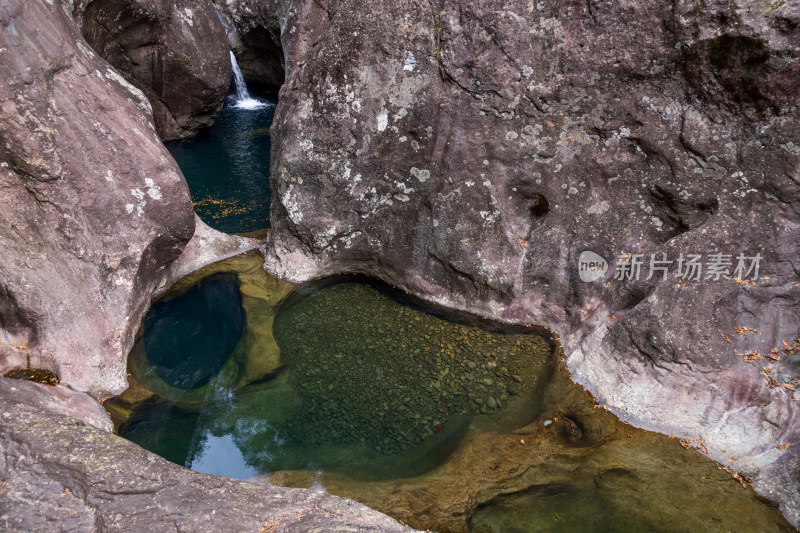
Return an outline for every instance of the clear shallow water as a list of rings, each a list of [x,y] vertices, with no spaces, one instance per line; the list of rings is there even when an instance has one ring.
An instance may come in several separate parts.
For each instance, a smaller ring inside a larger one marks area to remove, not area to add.
[[[456,323],[405,306],[370,284],[357,282],[337,283],[296,294],[281,306],[274,319],[275,338],[281,349],[284,366],[254,383],[237,387],[235,374],[245,366],[244,357],[259,357],[259,352],[235,356],[230,340],[238,330],[241,306],[235,297],[223,305],[216,299],[230,289],[230,279],[218,276],[207,278],[184,293],[158,303],[148,317],[139,347],[144,347],[144,363],[140,351],[133,375],[145,384],[159,382],[153,389],[168,388],[168,400],[161,398],[137,410],[120,432],[123,436],[179,464],[204,472],[243,478],[281,470],[336,471],[358,479],[386,479],[422,474],[443,461],[470,429],[511,429],[529,422],[536,403],[537,384],[549,370],[550,345],[540,337],[491,331],[476,326]],[[167,328],[176,333],[174,343],[165,338]],[[209,379],[205,369],[217,369],[219,373]],[[260,315],[251,305],[251,316]]]
[[[492,326],[434,316],[385,288],[361,282],[324,283],[292,289],[264,273],[258,253],[229,259],[212,270],[219,273],[159,302],[129,360],[139,401],[119,433],[170,460],[201,472],[245,478],[267,472],[271,483],[302,487],[316,486],[364,503],[422,530],[487,532],[793,531],[777,510],[705,457],[664,436],[631,428],[597,406],[589,394],[574,383],[547,343],[516,331],[492,331]],[[193,361],[189,368],[221,367],[217,374],[184,380],[164,378],[168,356],[159,350]],[[211,323],[221,338],[238,338],[238,344],[206,338]],[[160,394],[143,402],[141,385]],[[175,332],[176,342],[169,345],[168,331]],[[149,358],[162,361],[155,368]]]
[[[203,221],[213,228],[229,233],[241,233],[259,230],[269,226],[270,185],[270,142],[269,129],[272,123],[276,103],[259,100],[241,106],[234,96],[229,96],[225,106],[212,127],[193,138],[169,142],[165,144],[180,167],[187,181],[197,213]]]

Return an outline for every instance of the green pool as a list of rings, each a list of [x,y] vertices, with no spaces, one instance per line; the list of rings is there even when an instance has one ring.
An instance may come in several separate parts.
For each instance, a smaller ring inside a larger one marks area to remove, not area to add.
[[[570,381],[558,343],[526,327],[512,328],[427,307],[401,293],[371,280],[346,278],[293,287],[267,275],[256,252],[215,265],[153,305],[128,361],[136,401],[119,429],[123,436],[172,461],[198,471],[289,486],[322,488],[367,504],[420,529],[483,532],[793,531],[776,509],[699,452],[682,447],[679,440],[632,428],[597,406],[590,394]]]

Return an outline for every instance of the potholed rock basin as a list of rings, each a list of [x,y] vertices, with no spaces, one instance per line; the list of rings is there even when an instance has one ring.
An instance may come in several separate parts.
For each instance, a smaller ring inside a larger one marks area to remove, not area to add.
[[[262,477],[277,485],[319,488],[360,501],[415,527],[443,531],[717,531],[755,528],[764,531],[792,531],[778,510],[684,440],[635,429],[615,418],[569,378],[558,343],[541,331],[492,323],[426,306],[405,295],[368,279],[332,279],[294,287],[276,281],[260,268],[261,254],[252,253],[219,263],[189,279],[153,307],[129,361],[139,400],[126,403],[126,397],[106,403],[126,437],[174,462],[201,472],[241,478]],[[210,356],[219,371],[208,379],[177,379],[181,354],[187,359]],[[174,343],[157,343],[166,324],[174,334]],[[165,372],[163,350],[171,354],[174,368]],[[203,323],[216,316],[217,328],[186,327]],[[230,330],[239,333],[235,346],[227,335]],[[220,294],[231,308],[222,313]],[[240,315],[245,317],[245,327],[236,329]]]

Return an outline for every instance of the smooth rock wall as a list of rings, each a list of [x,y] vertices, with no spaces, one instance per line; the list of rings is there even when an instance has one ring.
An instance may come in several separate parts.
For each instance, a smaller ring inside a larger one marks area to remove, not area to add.
[[[121,393],[127,386],[125,374],[127,356],[152,292],[165,266],[178,257],[194,231],[194,214],[185,180],[156,133],[148,99],[87,45],[62,5],[36,0],[10,0],[0,5],[0,103],[0,250],[0,371],[27,366],[54,371],[65,385],[100,396]]]

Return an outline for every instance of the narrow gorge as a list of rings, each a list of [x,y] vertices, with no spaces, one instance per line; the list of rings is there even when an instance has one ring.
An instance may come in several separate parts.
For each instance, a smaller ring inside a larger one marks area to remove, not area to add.
[[[795,531],[800,524],[800,211],[800,3],[747,0],[647,2],[450,0],[399,2],[244,0],[0,0],[0,362],[0,529],[12,531],[513,531]]]

